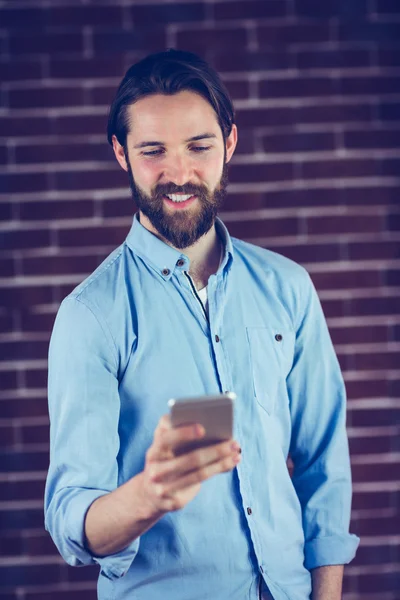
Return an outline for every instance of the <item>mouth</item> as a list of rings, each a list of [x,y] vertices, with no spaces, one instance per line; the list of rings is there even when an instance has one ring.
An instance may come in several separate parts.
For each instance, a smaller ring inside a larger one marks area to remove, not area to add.
[[[182,209],[187,207],[194,203],[197,197],[196,195],[192,195],[188,194],[187,195],[181,194],[170,194],[162,196],[166,204],[174,209]]]

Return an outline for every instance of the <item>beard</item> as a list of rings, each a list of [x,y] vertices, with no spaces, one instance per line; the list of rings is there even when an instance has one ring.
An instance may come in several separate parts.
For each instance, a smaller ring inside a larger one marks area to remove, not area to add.
[[[228,180],[228,167],[225,161],[220,180],[214,191],[210,192],[206,186],[188,183],[182,186],[178,186],[172,183],[160,184],[156,185],[149,196],[135,183],[129,159],[127,160],[129,183],[133,199],[139,209],[149,220],[161,237],[177,249],[183,249],[193,245],[197,240],[208,232],[214,224],[218,212],[226,196]],[[175,193],[197,196],[197,202],[188,209],[180,209],[169,211],[165,205],[163,195]]]

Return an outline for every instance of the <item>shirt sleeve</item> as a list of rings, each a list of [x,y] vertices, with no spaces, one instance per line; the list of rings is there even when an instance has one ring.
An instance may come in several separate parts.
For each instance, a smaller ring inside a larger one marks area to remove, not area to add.
[[[117,457],[119,450],[118,424],[120,409],[118,389],[118,364],[116,348],[110,333],[104,324],[100,323],[92,307],[85,305],[77,298],[69,297],[62,303],[55,322],[50,344],[48,390],[50,424],[50,463],[45,492],[45,525],[64,560],[75,567],[97,563],[106,577],[112,580],[123,575],[134,560],[139,548],[139,539],[135,540],[125,549],[115,554],[101,558],[92,555],[85,546],[84,523],[86,514],[91,504],[98,498],[117,488],[118,484],[118,470]]]
[[[309,277],[306,273],[306,279],[302,291],[302,304],[304,308],[297,329],[294,362],[287,379],[292,423],[290,454],[294,467],[292,480],[301,504],[305,542],[305,565],[308,570],[322,566],[348,563],[354,558],[360,538],[349,533],[352,489],[350,462],[346,426],[346,393],[340,369],[317,294]]]

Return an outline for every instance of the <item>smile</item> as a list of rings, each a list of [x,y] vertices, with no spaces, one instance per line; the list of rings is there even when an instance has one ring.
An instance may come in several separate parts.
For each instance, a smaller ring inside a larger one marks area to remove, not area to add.
[[[166,204],[175,208],[184,208],[188,206],[194,202],[197,197],[195,195],[173,194],[164,195],[164,200]]]

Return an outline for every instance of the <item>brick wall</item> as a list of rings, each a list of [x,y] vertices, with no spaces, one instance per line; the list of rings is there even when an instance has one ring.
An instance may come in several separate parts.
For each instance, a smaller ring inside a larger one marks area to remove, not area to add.
[[[400,0],[262,0],[154,1],[2,0],[0,8],[0,440],[0,600],[95,599],[96,569],[72,569],[62,562],[43,526],[43,490],[48,461],[48,422],[46,398],[46,357],[50,330],[60,300],[125,238],[133,213],[125,174],[119,169],[105,140],[107,108],[125,68],[148,52],[173,47],[195,50],[211,61],[221,73],[235,101],[240,136],[239,147],[231,169],[230,198],[222,215],[232,234],[287,255],[307,267],[319,291],[347,383],[348,395],[348,427],[353,461],[354,496],[352,530],[363,537],[356,560],[346,569],[345,600],[392,600],[400,598],[400,372],[400,207]]]

